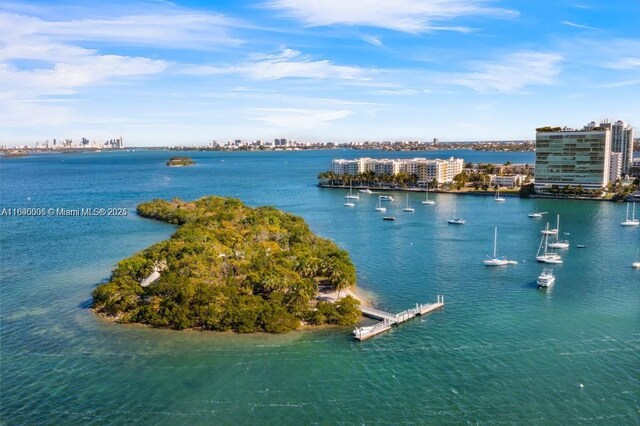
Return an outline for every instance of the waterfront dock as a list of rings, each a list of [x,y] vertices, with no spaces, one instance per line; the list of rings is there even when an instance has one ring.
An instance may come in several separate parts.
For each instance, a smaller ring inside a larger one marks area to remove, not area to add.
[[[374,319],[380,320],[380,322],[371,326],[359,327],[355,328],[353,332],[354,338],[361,341],[375,336],[392,328],[392,326],[400,324],[409,320],[415,317],[427,314],[444,306],[444,297],[438,294],[436,303],[426,304],[416,304],[415,308],[411,308],[399,313],[394,314],[368,307],[362,306],[361,310],[364,316]]]

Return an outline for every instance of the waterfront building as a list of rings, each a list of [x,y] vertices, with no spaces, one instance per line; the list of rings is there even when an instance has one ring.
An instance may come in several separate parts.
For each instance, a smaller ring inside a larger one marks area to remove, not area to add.
[[[612,137],[612,152],[618,153],[622,153],[621,175],[624,176],[628,174],[632,166],[633,158],[633,151],[634,131],[633,127],[628,126],[624,121],[619,120],[611,125]]]
[[[555,186],[561,188],[567,186],[581,186],[586,189],[596,190],[601,189],[607,185],[610,179],[611,151],[611,128],[596,126],[591,123],[580,130],[545,127],[536,129],[536,149],[535,186],[536,190],[541,190]]]
[[[612,182],[622,177],[623,161],[623,154],[619,152],[611,152],[610,157],[610,175],[609,180]]]
[[[489,175],[490,181],[491,186],[497,185],[500,187],[507,187],[512,188],[521,186],[525,182],[526,176],[519,174],[514,175]]]
[[[336,159],[332,161],[331,168],[331,172],[340,175],[346,174],[354,176],[360,173],[371,172],[377,175],[396,175],[400,173],[405,173],[409,175],[414,175],[418,177],[418,182],[423,184],[430,183],[435,179],[440,183],[449,183],[453,181],[453,177],[462,172],[464,164],[464,160],[451,157],[447,160],[437,159],[416,158],[412,159],[382,159],[362,158],[350,160],[344,159]]]

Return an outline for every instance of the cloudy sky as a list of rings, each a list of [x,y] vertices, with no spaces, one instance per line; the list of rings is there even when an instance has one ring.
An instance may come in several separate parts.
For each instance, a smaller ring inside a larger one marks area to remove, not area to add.
[[[441,141],[533,139],[535,127],[546,125],[580,126],[590,120],[622,119],[640,128],[640,0],[370,0],[144,1],[48,1],[14,2],[10,0],[0,3],[0,144],[30,144],[52,138],[101,139],[123,136],[127,145],[207,144],[210,140],[291,138],[303,141],[430,140],[437,136]]]

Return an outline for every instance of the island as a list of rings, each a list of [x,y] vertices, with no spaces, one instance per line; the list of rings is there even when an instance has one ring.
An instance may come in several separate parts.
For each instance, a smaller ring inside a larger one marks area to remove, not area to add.
[[[195,163],[193,159],[189,157],[185,157],[175,156],[177,157],[172,157],[166,162],[167,166],[172,167],[178,167],[194,165]]]
[[[327,324],[353,325],[361,318],[358,300],[350,296],[341,297],[356,281],[355,268],[348,253],[329,240],[314,235],[303,219],[270,206],[251,208],[237,199],[209,196],[189,203],[176,198],[170,201],[159,199],[140,204],[136,209],[140,216],[178,225],[178,229],[169,239],[156,244],[118,263],[109,280],[93,291],[93,312],[121,323],[138,323],[156,327],[226,331],[281,333],[305,327]],[[337,292],[339,296],[329,302],[315,299],[319,291],[328,288]]]

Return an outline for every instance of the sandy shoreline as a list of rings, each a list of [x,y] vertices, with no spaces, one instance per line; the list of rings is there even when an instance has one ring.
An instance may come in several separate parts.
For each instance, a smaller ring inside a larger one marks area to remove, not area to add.
[[[317,300],[321,300],[330,301],[334,302],[347,296],[351,296],[360,302],[362,306],[367,306],[372,307],[375,301],[375,298],[372,294],[368,293],[361,289],[355,286],[353,286],[345,290],[341,290],[338,298],[338,292],[332,290],[330,291],[319,291],[316,297]]]

